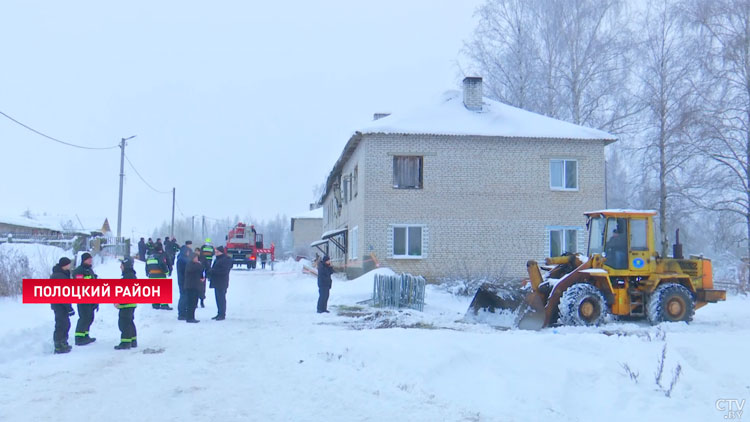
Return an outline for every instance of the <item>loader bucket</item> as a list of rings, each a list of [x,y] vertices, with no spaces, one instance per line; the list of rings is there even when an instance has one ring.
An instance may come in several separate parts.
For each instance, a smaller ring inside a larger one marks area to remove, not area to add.
[[[544,323],[544,297],[539,293],[529,291],[531,290],[507,285],[501,286],[485,283],[477,291],[468,309],[464,320],[468,322],[479,322],[502,328],[516,328],[536,330],[541,329]]]

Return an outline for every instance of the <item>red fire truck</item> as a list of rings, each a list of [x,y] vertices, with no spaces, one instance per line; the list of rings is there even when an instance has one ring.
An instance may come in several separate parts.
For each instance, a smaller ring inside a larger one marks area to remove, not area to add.
[[[226,246],[227,253],[232,259],[234,265],[247,265],[247,269],[255,269],[257,261],[261,261],[261,254],[265,254],[270,257],[270,261],[274,261],[275,255],[275,247],[272,242],[270,248],[264,248],[263,235],[256,233],[255,229],[253,225],[248,226],[240,221],[234,228],[230,230],[226,238],[227,243]]]

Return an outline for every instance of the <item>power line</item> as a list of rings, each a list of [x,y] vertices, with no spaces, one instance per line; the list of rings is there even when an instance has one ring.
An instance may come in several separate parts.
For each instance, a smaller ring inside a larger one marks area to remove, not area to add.
[[[175,204],[177,208],[177,209],[183,218],[185,218],[186,217],[182,210],[181,209],[177,200],[175,198]]]
[[[148,183],[138,171],[129,159],[130,158],[126,155],[125,154],[125,158],[132,169],[138,176],[145,185],[146,185],[152,190],[157,193],[162,194],[171,194],[172,192],[171,190],[167,191],[162,191],[155,189],[152,185]]]
[[[53,141],[69,146],[82,149],[95,150],[105,150],[117,148],[120,146],[116,145],[108,147],[90,147],[78,145],[63,141],[45,134],[17,120],[12,117],[1,111],[0,110],[0,115],[1,115],[12,121],[17,124],[41,136]]]

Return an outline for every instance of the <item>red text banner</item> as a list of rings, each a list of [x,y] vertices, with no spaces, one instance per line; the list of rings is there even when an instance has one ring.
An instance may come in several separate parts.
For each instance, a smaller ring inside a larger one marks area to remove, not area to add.
[[[172,303],[172,279],[166,279],[23,279],[23,303],[82,303],[86,304],[95,303],[133,304],[138,303]]]

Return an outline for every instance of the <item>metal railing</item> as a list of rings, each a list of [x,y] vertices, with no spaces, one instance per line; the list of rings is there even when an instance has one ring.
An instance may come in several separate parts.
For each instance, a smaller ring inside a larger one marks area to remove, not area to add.
[[[409,274],[393,275],[383,275],[377,274],[374,276],[373,297],[373,305],[380,307],[402,308],[403,307],[423,311],[424,307],[425,285],[425,279],[421,276],[413,276]]]

